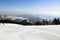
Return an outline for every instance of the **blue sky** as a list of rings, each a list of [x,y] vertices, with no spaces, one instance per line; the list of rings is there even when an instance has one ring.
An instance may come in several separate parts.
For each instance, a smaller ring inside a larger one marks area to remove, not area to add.
[[[58,0],[0,0],[0,9],[13,9],[11,8],[16,9],[33,9],[31,8],[36,9],[38,9],[45,8],[43,9],[48,8],[53,8],[60,7],[60,1]]]
[[[60,0],[0,0],[0,11],[3,10],[14,10],[20,12],[18,11],[23,12],[34,13],[38,13],[39,14],[40,13],[53,15],[56,14],[54,15],[59,15],[60,13]]]

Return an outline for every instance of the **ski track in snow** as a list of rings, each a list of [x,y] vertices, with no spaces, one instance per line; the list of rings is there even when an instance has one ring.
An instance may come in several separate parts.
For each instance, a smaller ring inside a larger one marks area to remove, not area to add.
[[[60,25],[53,25],[51,26],[52,25],[48,26],[25,26],[14,24],[3,24],[5,25],[1,24],[0,25],[0,40],[60,40]]]

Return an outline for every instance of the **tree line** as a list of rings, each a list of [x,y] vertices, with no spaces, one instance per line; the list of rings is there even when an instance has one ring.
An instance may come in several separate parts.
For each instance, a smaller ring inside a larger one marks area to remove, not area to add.
[[[15,21],[6,19],[4,20],[0,20],[0,23],[11,23],[23,25],[59,25],[60,23],[60,18],[55,18],[52,20],[48,20],[50,21],[43,19],[42,21],[38,20],[40,21],[31,22],[33,21],[29,22],[31,21],[27,22],[27,20],[22,20],[21,22],[17,22],[14,20]]]
[[[41,22],[40,20],[35,22],[28,22],[25,20],[24,19],[21,23],[24,25],[60,25],[60,18],[55,18],[52,20],[48,20],[50,21],[43,19]]]

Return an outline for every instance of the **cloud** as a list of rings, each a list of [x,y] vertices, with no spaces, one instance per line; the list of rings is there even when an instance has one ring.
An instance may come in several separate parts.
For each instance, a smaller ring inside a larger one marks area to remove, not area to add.
[[[49,9],[45,8],[47,9],[25,9],[17,10],[19,9],[13,10],[0,10],[0,13],[4,13],[2,12],[8,13],[6,12],[11,13],[25,13],[36,14],[43,14],[54,15],[60,15],[60,8],[55,8]]]

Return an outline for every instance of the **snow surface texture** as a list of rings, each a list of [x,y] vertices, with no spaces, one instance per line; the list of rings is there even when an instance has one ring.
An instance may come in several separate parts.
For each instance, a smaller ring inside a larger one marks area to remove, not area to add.
[[[60,40],[60,25],[56,25],[54,26],[55,25],[49,26],[25,26],[14,24],[4,24],[6,25],[0,24],[0,40]]]

